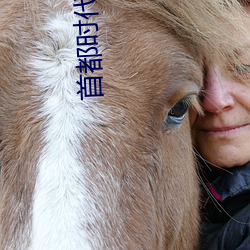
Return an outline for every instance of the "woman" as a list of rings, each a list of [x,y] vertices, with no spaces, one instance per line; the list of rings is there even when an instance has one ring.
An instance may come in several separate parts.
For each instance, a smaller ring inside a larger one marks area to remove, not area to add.
[[[210,63],[206,70],[206,79],[201,98],[201,104],[205,113],[204,116],[197,116],[191,115],[194,144],[197,151],[200,156],[201,174],[203,180],[204,192],[202,208],[203,223],[202,227],[201,244],[201,249],[209,250],[224,249],[231,250],[250,249],[250,5],[248,0],[246,7],[249,17],[244,17],[243,21],[245,27],[249,33],[249,38],[246,42],[246,49],[245,54],[240,57],[242,64],[239,68],[239,76],[229,78],[224,66]]]

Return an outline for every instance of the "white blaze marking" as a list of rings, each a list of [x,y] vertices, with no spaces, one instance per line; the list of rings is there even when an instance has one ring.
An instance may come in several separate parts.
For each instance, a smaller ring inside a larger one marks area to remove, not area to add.
[[[85,181],[84,168],[79,160],[82,151],[81,144],[86,138],[83,136],[87,129],[83,126],[86,121],[94,120],[88,108],[90,101],[81,101],[80,96],[76,94],[79,89],[76,83],[79,78],[79,74],[75,71],[75,66],[78,60],[76,56],[76,37],[78,34],[78,28],[73,28],[73,23],[78,23],[78,17],[70,13],[58,15],[50,21],[43,29],[49,31],[48,35],[52,39],[37,42],[37,46],[40,50],[39,54],[33,55],[31,64],[37,75],[36,85],[46,93],[41,98],[43,104],[41,111],[41,117],[47,118],[44,123],[43,137],[45,142],[38,164],[38,173],[34,196],[32,219],[31,249],[37,250],[42,249],[60,249],[64,250],[71,249],[88,250],[92,248],[89,242],[90,237],[84,227],[84,223],[89,222],[91,216],[96,217],[97,211],[90,205],[91,197],[87,194]]]

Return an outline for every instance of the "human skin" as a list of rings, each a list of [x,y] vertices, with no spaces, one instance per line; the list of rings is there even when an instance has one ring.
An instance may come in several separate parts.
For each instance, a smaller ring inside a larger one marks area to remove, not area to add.
[[[245,71],[241,77],[230,78],[226,67],[222,65],[218,65],[214,63],[210,63],[206,70],[206,75],[204,84],[204,88],[201,93],[200,102],[204,112],[204,116],[199,116],[193,110],[190,113],[192,128],[192,133],[194,145],[202,157],[212,164],[219,167],[228,168],[242,165],[250,161],[250,6],[246,8],[249,16],[243,19],[244,26],[249,34],[245,42],[245,54],[240,57],[241,63],[244,65]]]

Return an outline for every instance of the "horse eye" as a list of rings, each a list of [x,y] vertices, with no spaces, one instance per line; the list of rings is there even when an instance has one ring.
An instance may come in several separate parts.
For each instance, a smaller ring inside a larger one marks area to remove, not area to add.
[[[178,125],[182,123],[188,110],[189,104],[189,98],[185,98],[175,104],[171,109],[168,114],[165,122],[170,125]]]

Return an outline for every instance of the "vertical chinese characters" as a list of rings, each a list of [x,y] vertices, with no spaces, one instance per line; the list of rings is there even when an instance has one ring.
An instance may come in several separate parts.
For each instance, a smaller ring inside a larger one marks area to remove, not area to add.
[[[78,27],[78,36],[76,37],[77,47],[77,55],[79,63],[76,67],[80,71],[79,79],[76,83],[80,86],[80,90],[76,93],[81,95],[81,100],[83,100],[83,97],[90,97],[103,96],[102,91],[101,82],[103,77],[85,77],[88,72],[94,73],[95,70],[102,70],[102,60],[100,57],[103,55],[98,53],[98,48],[94,46],[98,45],[97,38],[99,37],[96,35],[92,35],[93,28],[97,33],[98,29],[98,23],[87,23],[89,16],[98,15],[100,14],[97,12],[93,13],[89,13],[85,12],[85,6],[95,2],[95,0],[91,0],[87,2],[83,2],[83,0],[80,0],[80,3],[74,3],[73,6],[76,7],[81,7],[82,12],[78,12],[74,11],[74,14],[83,18],[86,20],[86,23],[82,23],[82,19],[78,20],[78,23],[73,24],[74,27]],[[86,29],[81,29],[84,27]]]

